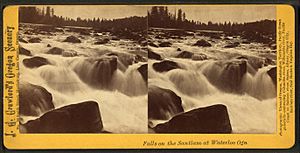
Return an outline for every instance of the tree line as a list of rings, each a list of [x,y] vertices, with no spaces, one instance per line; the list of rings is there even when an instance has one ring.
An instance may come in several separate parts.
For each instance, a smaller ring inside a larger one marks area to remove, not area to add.
[[[31,6],[29,7],[20,7],[19,12],[19,16],[20,22],[30,23],[34,23],[47,24],[58,26],[73,26],[92,27],[103,30],[112,29],[126,29],[135,31],[146,30],[148,25],[149,27],[166,28],[188,29],[197,30],[215,30],[233,33],[238,33],[242,32],[251,34],[252,33],[258,33],[262,34],[275,35],[276,29],[276,20],[264,20],[253,22],[244,23],[228,22],[218,23],[214,23],[210,21],[206,23],[199,21],[190,20],[186,19],[186,13],[181,9],[176,10],[172,14],[168,9],[168,7],[162,6],[154,6],[148,11],[147,16],[143,17],[128,17],[120,19],[102,19],[98,18],[86,19],[81,19],[79,16],[76,20],[68,17],[56,16],[53,8],[48,7],[42,9]]]
[[[269,34],[274,33],[275,33],[276,27],[276,21],[274,20],[263,20],[254,22],[242,23],[232,22],[214,23],[211,21],[207,22],[209,23],[204,23],[200,21],[188,20],[185,13],[182,9],[175,10],[175,12],[173,13],[169,12],[168,7],[164,6],[153,6],[148,12],[148,24],[150,27],[165,28],[189,29],[204,30],[212,30],[230,32],[234,32],[249,31]]]
[[[98,18],[88,19],[82,19],[78,17],[74,19],[67,17],[59,16],[55,15],[54,9],[48,6],[46,8],[46,12],[43,7],[43,9],[38,8],[33,6],[28,6],[30,7],[20,7],[19,10],[19,21],[23,23],[27,23],[46,24],[57,26],[72,26],[89,27],[93,27],[101,31],[108,31],[121,29],[131,31],[143,31],[147,29],[147,17],[139,17],[137,16],[127,17],[119,19],[102,19]]]

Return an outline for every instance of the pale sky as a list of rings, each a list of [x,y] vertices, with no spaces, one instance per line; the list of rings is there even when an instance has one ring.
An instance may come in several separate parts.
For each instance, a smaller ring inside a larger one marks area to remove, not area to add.
[[[227,21],[234,22],[249,22],[266,19],[270,19],[275,20],[276,18],[276,8],[275,6],[271,6],[239,5],[230,6],[228,5],[222,5],[224,6],[217,5],[211,6],[213,5],[203,5],[195,6],[197,5],[174,6],[174,5],[168,7],[169,11],[173,13],[175,9],[177,10],[181,8],[186,14],[186,18],[189,19],[198,21],[206,23],[209,21],[216,22],[223,22]]]
[[[236,5],[232,6],[228,5],[219,6],[221,5],[175,5],[167,5],[170,12],[174,13],[175,10],[182,9],[186,14],[186,19],[194,20],[206,23],[209,21],[216,22],[223,22],[227,21],[234,22],[249,22],[266,19],[276,19],[276,7],[274,6],[240,5],[241,6]],[[151,7],[150,5],[146,6],[130,5],[48,5],[54,9],[55,15],[59,16],[68,17],[75,19],[78,17],[85,18],[100,18],[111,19],[127,17],[132,16],[146,16],[148,11]],[[44,6],[39,6],[40,9]]]
[[[147,10],[148,6],[144,6],[126,5],[49,5],[41,6],[38,8],[43,8],[44,6],[45,10],[47,6],[49,6],[54,9],[54,14],[58,16],[60,16],[67,17],[75,19],[78,17],[83,18],[81,19],[91,18],[91,19],[95,17],[96,18],[112,19],[128,17],[133,16],[147,16]]]

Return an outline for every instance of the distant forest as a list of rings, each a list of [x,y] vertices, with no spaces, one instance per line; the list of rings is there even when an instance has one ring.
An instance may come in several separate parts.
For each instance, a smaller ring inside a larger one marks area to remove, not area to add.
[[[126,29],[130,31],[146,31],[147,29],[147,17],[139,17],[135,16],[118,19],[102,19],[98,18],[88,19],[82,19],[78,16],[76,20],[71,18],[60,16],[56,16],[53,8],[47,6],[46,9],[38,9],[40,8],[29,6],[31,7],[20,7],[19,10],[19,21],[24,23],[28,23],[47,24],[57,26],[71,26],[88,27],[92,27],[98,29],[102,31],[110,30],[115,31],[122,30]]]
[[[252,35],[254,33],[258,33],[261,35],[274,35],[275,38],[276,28],[276,20],[263,20],[254,22],[242,23],[231,22],[217,23],[213,23],[211,20],[207,23],[202,23],[201,21],[187,20],[185,12],[181,9],[179,9],[172,14],[168,9],[168,7],[160,6],[153,6],[148,12],[148,23],[147,21],[147,17],[128,17],[120,19],[102,19],[98,18],[88,19],[81,19],[79,16],[76,20],[68,17],[56,16],[53,8],[48,7],[41,9],[34,7],[21,7],[19,11],[20,22],[30,23],[34,23],[47,24],[58,26],[72,26],[93,27],[99,29],[128,29],[132,31],[144,30],[147,29],[147,23],[149,27],[166,28],[171,28],[191,30],[214,30],[228,32],[233,33],[248,33]]]

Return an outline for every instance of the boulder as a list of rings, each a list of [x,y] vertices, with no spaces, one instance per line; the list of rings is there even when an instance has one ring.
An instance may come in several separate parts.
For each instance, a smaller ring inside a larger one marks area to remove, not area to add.
[[[23,39],[24,38],[19,38],[19,42],[27,43],[29,42]]]
[[[143,57],[145,56],[139,55],[138,54],[134,56],[134,61],[135,63],[142,62],[147,62],[147,58]]]
[[[115,56],[103,56],[101,57],[91,58],[87,58],[75,64],[73,68],[81,80],[93,87],[103,89],[110,89],[111,80],[114,73],[117,69],[118,63],[117,57]]]
[[[63,42],[77,43],[81,43],[81,40],[74,36],[68,36]]]
[[[180,58],[192,58],[194,54],[194,53],[187,51],[183,51],[181,52],[175,57]]]
[[[165,123],[161,124],[158,124],[155,128],[154,126],[154,131],[157,133],[208,133],[206,134],[215,133],[231,133],[232,129],[228,113],[227,108],[225,105],[217,104],[218,105],[214,105],[202,108],[198,108],[185,113],[180,114],[174,117],[169,121]]]
[[[154,70],[160,72],[165,72],[175,69],[181,68],[177,63],[172,61],[166,60],[156,63],[154,63],[153,66]]]
[[[105,44],[109,42],[110,40],[108,38],[104,38],[106,39],[99,40],[93,44],[97,45],[104,44]]]
[[[90,32],[88,31],[80,31],[79,34],[82,35],[89,36],[90,34]]]
[[[78,55],[76,51],[72,50],[67,50],[69,51],[63,51],[62,54],[63,57],[73,57]]]
[[[118,66],[120,69],[121,70],[125,70],[129,67],[128,66],[133,64],[137,62],[139,62],[135,60],[139,60],[136,56],[136,55],[126,53],[116,52],[112,52],[104,54],[107,56],[117,57],[118,60],[120,64],[118,64]],[[125,65],[125,69],[120,67],[122,65],[124,67]],[[140,60],[142,60],[141,58]]]
[[[224,67],[221,73],[221,78],[219,78],[219,84],[221,84],[219,87],[228,92],[241,92],[240,90],[240,86],[242,82],[243,77],[247,72],[247,61],[245,60],[234,60],[223,63],[222,63]]]
[[[172,43],[168,42],[161,42],[159,45],[159,47],[171,47]]]
[[[30,51],[26,49],[21,46],[20,46],[19,50],[19,54],[20,54],[28,56],[32,56],[31,52]]]
[[[148,80],[148,64],[144,64],[142,65],[137,69],[140,73],[142,76],[144,80],[144,82],[145,80],[147,84]]]
[[[205,47],[211,47],[212,45],[210,43],[203,39],[199,40],[192,46]]]
[[[274,44],[269,44],[270,49],[275,50],[276,50],[277,46],[276,43],[272,43]]]
[[[169,119],[175,115],[184,111],[182,106],[182,102],[180,97],[175,94],[174,92],[169,89],[166,89],[155,86],[150,86],[148,90],[148,119],[154,119],[165,120]]]
[[[49,44],[47,44],[47,47],[51,47],[51,45]]]
[[[264,60],[264,64],[265,66],[270,65],[276,65],[276,61],[269,58],[265,58]]]
[[[258,69],[263,67],[265,63],[269,61],[266,61],[266,59],[259,57],[252,56],[248,56],[242,55],[244,56],[238,56],[234,58],[237,59],[243,59],[247,61],[251,66],[255,70],[257,71]]]
[[[42,116],[36,120],[32,120],[23,125],[25,128],[27,133],[101,133],[103,129],[103,125],[98,104],[97,102],[91,101],[79,103],[77,104],[73,104],[56,109],[46,113]]]
[[[45,58],[37,56],[34,57],[25,59],[24,58],[23,63],[24,65],[29,68],[36,68],[41,66],[50,64],[50,62]]]
[[[118,41],[121,39],[116,36],[112,36],[111,39],[111,40]]]
[[[149,43],[145,40],[141,41],[138,41],[138,43],[142,46],[147,46],[148,44]]]
[[[37,38],[32,38],[27,41],[30,43],[40,43],[41,41],[41,39],[36,37]]]
[[[158,47],[158,45],[156,45],[156,44],[152,42],[148,42],[148,45],[154,47]]]
[[[241,86],[241,82],[242,84],[243,77],[247,72],[247,61],[243,59],[238,59],[240,60],[234,59],[236,60],[221,61],[215,62],[209,69],[205,69],[203,72],[206,77],[209,81],[212,84],[218,88],[222,91],[232,93],[242,93]]]
[[[19,86],[19,107],[20,115],[33,116],[39,116],[48,111],[54,109],[54,106],[52,100],[52,94],[50,93],[44,88],[40,86],[31,84],[26,82],[21,82]]]
[[[267,73],[271,78],[274,84],[277,84],[277,67],[272,67],[271,69],[267,71]]]
[[[221,39],[220,35],[216,34],[214,34],[210,36],[210,38],[215,39]]]
[[[183,51],[179,48],[177,48],[177,51]]]
[[[196,53],[198,54],[194,54],[192,57],[192,60],[198,61],[207,60],[208,59],[207,55],[200,53]]]
[[[250,44],[250,42],[246,40],[242,41],[243,44]]]
[[[61,55],[64,51],[64,49],[58,47],[54,47],[52,48],[46,53],[51,54]]]
[[[239,46],[241,44],[238,42],[233,42],[235,43],[231,43],[223,47],[226,48],[234,48]]]
[[[148,57],[149,59],[162,60],[161,54],[160,56],[158,53],[157,53],[149,49],[148,50]]]

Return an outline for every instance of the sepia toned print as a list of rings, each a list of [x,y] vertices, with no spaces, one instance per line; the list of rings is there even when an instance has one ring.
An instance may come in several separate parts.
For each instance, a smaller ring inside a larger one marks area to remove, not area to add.
[[[22,133],[147,133],[147,51],[146,40],[147,28],[146,7],[128,6],[30,6],[19,8],[20,30],[19,36],[20,52],[19,58],[20,68],[20,127]]]
[[[148,59],[148,118],[149,132],[154,133],[276,133],[276,127],[276,18],[275,7],[265,6],[181,6],[153,6],[148,11],[148,42],[149,46]]]
[[[274,6],[136,6],[114,5],[108,6],[97,6],[26,6],[19,8],[19,33],[20,101],[20,132],[25,133],[203,133],[276,133],[276,10]]]

